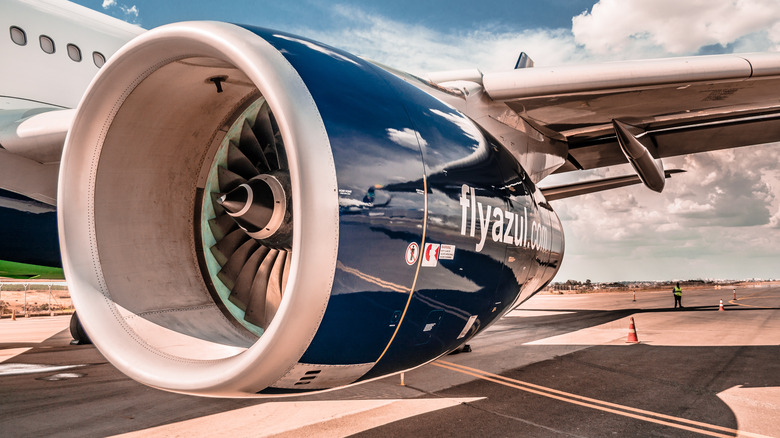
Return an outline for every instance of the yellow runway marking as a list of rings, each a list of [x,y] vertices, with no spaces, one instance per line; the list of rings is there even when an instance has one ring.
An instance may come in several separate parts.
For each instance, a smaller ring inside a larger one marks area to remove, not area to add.
[[[770,438],[766,436],[682,418],[603,401],[513,379],[499,375],[442,360],[431,363],[436,366],[465,374],[505,386],[554,399],[631,418],[663,425],[715,437],[733,438],[738,435],[746,437],[759,438]]]
[[[757,291],[752,294],[748,295],[735,299],[729,301],[730,304],[734,304],[739,306],[755,308],[769,309],[773,309],[773,307],[759,306],[736,302],[740,300],[751,299],[776,298],[780,298],[780,296],[776,295],[755,296],[758,294],[766,291]]]

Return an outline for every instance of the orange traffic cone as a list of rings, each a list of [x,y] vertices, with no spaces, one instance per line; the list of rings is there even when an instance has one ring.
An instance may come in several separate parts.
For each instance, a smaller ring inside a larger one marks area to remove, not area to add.
[[[723,302],[721,298],[718,311],[725,311],[724,307],[723,306]]]
[[[626,341],[628,343],[637,343],[639,342],[637,336],[637,334],[633,317],[631,317],[630,320],[628,337]]]
[[[12,321],[15,321],[16,319],[15,310],[16,309],[12,310]]]

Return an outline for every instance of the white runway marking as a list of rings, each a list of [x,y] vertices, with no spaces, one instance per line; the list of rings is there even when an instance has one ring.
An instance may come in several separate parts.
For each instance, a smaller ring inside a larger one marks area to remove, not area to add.
[[[41,364],[28,364],[8,363],[0,364],[0,376],[10,376],[15,375],[39,373],[60,371],[80,367],[85,365],[63,365],[57,366]]]

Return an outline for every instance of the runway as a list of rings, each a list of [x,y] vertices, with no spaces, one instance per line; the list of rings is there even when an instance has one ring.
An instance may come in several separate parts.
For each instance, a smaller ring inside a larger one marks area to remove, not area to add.
[[[733,300],[732,289],[684,291],[684,310],[674,310],[671,292],[639,292],[634,302],[630,293],[612,293],[536,296],[470,342],[473,352],[450,355],[403,375],[391,377],[350,388],[310,396],[266,401],[197,398],[163,392],[137,384],[116,371],[92,346],[69,346],[68,317],[0,319],[0,430],[3,436],[233,436],[460,436],[587,437],[622,436],[685,436],[746,437],[780,436],[780,287],[737,289],[737,300]],[[629,317],[635,320],[639,344],[626,343]],[[722,298],[726,311],[717,311]]]

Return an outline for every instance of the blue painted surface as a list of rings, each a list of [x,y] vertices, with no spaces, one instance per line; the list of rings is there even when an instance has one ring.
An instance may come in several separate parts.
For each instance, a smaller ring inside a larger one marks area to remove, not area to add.
[[[484,245],[480,245],[481,224],[475,224],[476,237],[462,233],[463,221],[470,232],[472,218],[464,219],[462,196],[464,186],[474,190],[474,203],[506,215],[521,215],[529,222],[551,225],[551,215],[541,211],[534,193],[538,191],[512,156],[464,115],[392,74],[347,53],[299,37],[258,28],[247,27],[276,47],[299,73],[318,106],[332,146],[340,194],[340,237],[338,263],[331,299],[318,332],[300,362],[316,364],[348,364],[378,362],[363,379],[378,376],[416,366],[453,349],[489,325],[514,301],[530,276],[529,265],[535,276],[545,272],[550,252],[522,244],[508,244],[493,237],[489,224]],[[427,178],[427,243],[455,246],[452,259],[439,259],[435,267],[421,267],[414,293],[409,297],[417,266],[406,262],[405,253],[410,243],[422,244],[425,207],[424,174]],[[466,325],[474,315],[473,327]]]
[[[331,142],[338,179],[340,209],[339,254],[331,299],[319,330],[300,362],[324,364],[350,364],[376,361],[395,330],[394,313],[404,310],[416,269],[405,262],[404,255],[409,242],[421,240],[424,199],[422,179],[423,171],[421,151],[412,131],[413,126],[397,93],[388,83],[388,74],[359,58],[292,35],[254,28],[249,28],[277,47],[299,73],[316,102]],[[403,190],[389,191],[382,188],[402,184]]]
[[[0,190],[0,244],[0,260],[51,267],[61,267],[56,213],[55,208],[18,194],[4,190]]]

